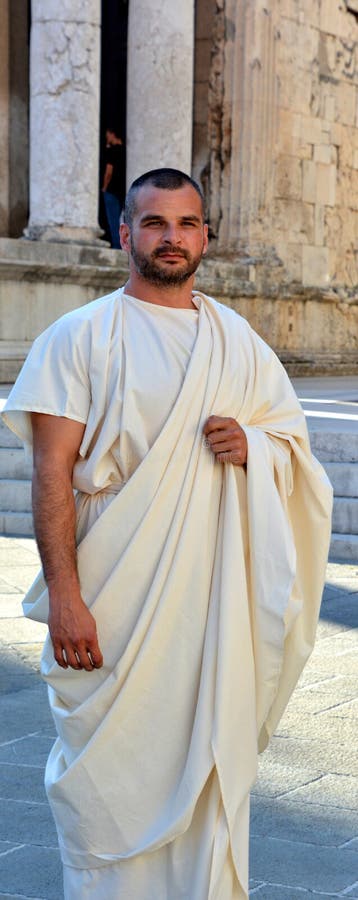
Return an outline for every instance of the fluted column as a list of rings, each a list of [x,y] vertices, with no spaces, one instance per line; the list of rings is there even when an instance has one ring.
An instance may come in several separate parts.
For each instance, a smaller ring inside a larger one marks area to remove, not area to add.
[[[32,23],[30,61],[30,215],[26,236],[34,240],[94,242],[100,233],[97,218],[98,194],[100,50],[100,0],[32,0]]]
[[[270,0],[217,0],[217,6],[209,97],[209,136],[211,153],[210,166],[210,221],[219,251],[231,253],[241,249],[254,253],[264,234],[266,242],[272,192],[274,148],[277,125],[277,108],[276,35],[274,18],[275,4]]]
[[[127,184],[149,169],[165,166],[178,168],[190,174],[191,170],[192,142],[194,32],[194,0],[184,0],[174,3],[165,3],[161,0],[130,0],[129,9],[128,39],[127,122]]]

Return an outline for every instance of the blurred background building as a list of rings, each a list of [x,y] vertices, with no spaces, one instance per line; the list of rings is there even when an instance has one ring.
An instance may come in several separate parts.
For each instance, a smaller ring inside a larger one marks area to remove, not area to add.
[[[34,337],[63,312],[120,286],[126,278],[126,256],[109,248],[101,199],[106,127],[116,128],[126,144],[126,164],[123,185],[151,167],[175,166],[195,176],[204,190],[211,239],[209,257],[202,263],[196,284],[208,293],[236,308],[276,350],[291,374],[358,374],[358,0],[147,0],[0,0],[0,381],[13,381]]]

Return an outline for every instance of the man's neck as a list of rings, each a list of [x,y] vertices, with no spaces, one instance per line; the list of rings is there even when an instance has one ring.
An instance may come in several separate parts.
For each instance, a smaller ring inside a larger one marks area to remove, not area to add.
[[[197,309],[192,299],[192,294],[194,283],[194,276],[190,277],[183,285],[155,285],[142,278],[136,274],[131,274],[124,288],[125,293],[152,304],[176,308],[180,308]]]

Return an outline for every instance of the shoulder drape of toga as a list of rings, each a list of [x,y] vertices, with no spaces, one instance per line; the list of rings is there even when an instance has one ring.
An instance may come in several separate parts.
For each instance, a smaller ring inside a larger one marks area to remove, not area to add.
[[[105,666],[91,673],[60,669],[54,661],[50,639],[45,642],[42,667],[59,736],[47,765],[46,784],[59,833],[63,861],[72,866],[90,868],[158,849],[188,830],[199,796],[213,768],[217,772],[232,856],[244,897],[247,891],[248,795],[256,774],[258,749],[263,750],[282,713],[313,646],[329,542],[332,492],[324,471],[311,455],[304,416],[286,373],[274,353],[235,312],[196,291],[198,329],[178,393],[154,440],[146,446],[136,395],[131,387],[139,369],[144,337],[126,315],[130,301],[119,291],[63,317],[38,338],[9,399],[3,416],[10,426],[31,443],[30,410],[75,418],[86,426],[74,477],[79,514],[78,565],[83,597],[96,618]],[[234,417],[246,431],[248,446],[247,469],[217,463],[203,436],[203,427],[210,414]],[[25,614],[46,622],[49,598],[41,575],[25,598]],[[83,513],[88,500],[97,505],[95,515]],[[151,384],[157,383],[154,360]]]

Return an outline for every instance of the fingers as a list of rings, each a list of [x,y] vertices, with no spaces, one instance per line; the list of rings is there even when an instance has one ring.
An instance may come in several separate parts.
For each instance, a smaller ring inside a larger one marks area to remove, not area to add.
[[[245,432],[234,418],[228,417],[211,416],[207,421],[203,430],[210,448],[215,455],[216,461],[224,463],[231,463],[235,465],[245,465],[247,460],[247,440]]]
[[[103,664],[103,657],[97,642],[93,642],[86,645],[85,641],[78,641],[76,646],[67,641],[62,643],[59,641],[53,642],[54,652],[54,658],[60,667],[66,669],[70,667],[76,670],[82,670],[91,671],[95,668],[101,668]]]
[[[230,417],[221,417],[213,415],[210,416],[205,424],[203,431],[205,435],[209,435],[211,432],[215,431],[226,430],[229,426],[237,428],[238,424],[236,420]]]

